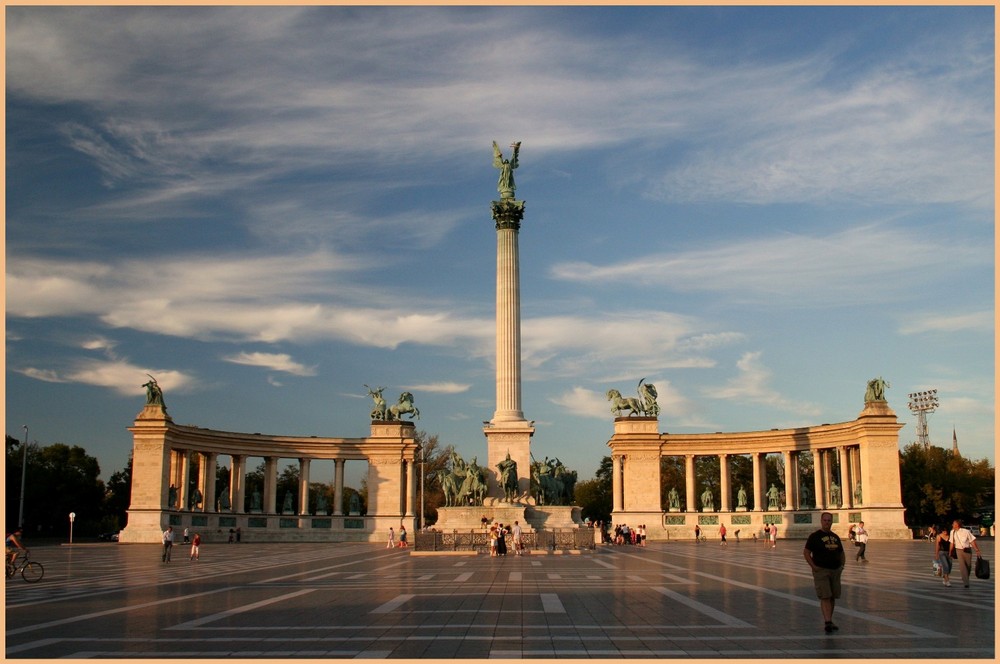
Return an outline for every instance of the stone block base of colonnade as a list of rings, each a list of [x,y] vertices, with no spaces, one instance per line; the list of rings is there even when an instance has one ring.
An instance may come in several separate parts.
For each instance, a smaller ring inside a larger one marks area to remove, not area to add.
[[[409,534],[416,530],[416,518],[401,516],[369,516],[353,515],[341,516],[315,515],[208,513],[165,510],[128,510],[129,526],[120,533],[120,543],[161,543],[163,532],[168,525],[173,527],[175,534],[175,544],[182,542],[183,529],[188,528],[191,535],[198,532],[205,543],[228,543],[230,529],[240,528],[241,542],[385,542],[390,526],[398,533],[400,525],[405,525]]]
[[[465,532],[483,529],[482,520],[485,516],[489,525],[495,522],[511,525],[517,520],[525,532],[540,530],[567,529],[583,527],[580,506],[541,506],[499,502],[493,505],[453,507],[439,507],[437,520],[432,528],[441,532]]]
[[[764,525],[773,523],[777,525],[779,539],[805,539],[820,526],[820,514],[827,510],[834,515],[833,531],[846,540],[849,526],[863,520],[872,539],[912,539],[912,530],[898,525],[903,523],[903,510],[899,508],[858,507],[844,509],[753,512],[616,512],[612,514],[612,528],[616,525],[625,524],[631,527],[646,525],[648,541],[694,540],[694,530],[696,525],[700,526],[702,536],[718,541],[720,525],[725,525],[728,541],[735,542],[738,529],[740,541],[752,540],[755,532],[760,539]]]

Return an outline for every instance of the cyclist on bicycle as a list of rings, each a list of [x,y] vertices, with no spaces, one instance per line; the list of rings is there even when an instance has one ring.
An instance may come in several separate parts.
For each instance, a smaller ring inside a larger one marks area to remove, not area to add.
[[[16,530],[8,535],[5,542],[5,548],[7,556],[7,563],[10,565],[14,565],[19,551],[27,551],[20,541],[20,537],[22,536],[22,528],[17,528]]]

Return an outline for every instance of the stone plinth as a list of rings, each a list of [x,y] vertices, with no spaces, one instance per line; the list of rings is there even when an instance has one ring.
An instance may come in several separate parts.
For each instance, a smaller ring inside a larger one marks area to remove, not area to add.
[[[485,515],[490,525],[495,521],[507,525],[512,525],[514,521],[518,521],[524,532],[530,532],[532,528],[525,514],[526,506],[508,503],[489,506],[445,507],[438,507],[438,518],[432,528],[441,532],[449,532],[455,530],[465,532],[482,530],[482,519]]]
[[[496,465],[505,460],[508,453],[517,466],[519,497],[520,502],[527,502],[530,488],[530,442],[535,429],[529,422],[523,420],[511,422],[493,423],[483,428],[487,441],[487,470],[488,496],[495,499],[504,498],[504,493],[499,485],[499,471]]]

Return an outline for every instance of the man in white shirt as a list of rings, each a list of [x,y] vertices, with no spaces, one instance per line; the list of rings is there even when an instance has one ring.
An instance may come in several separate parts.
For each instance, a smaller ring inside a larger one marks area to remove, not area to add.
[[[522,556],[522,530],[517,520],[515,521],[512,530],[512,537],[515,551],[515,555]]]
[[[162,540],[163,544],[162,562],[166,563],[170,562],[172,546],[173,546],[174,532],[173,534],[172,526],[168,526],[167,530],[163,534]]]
[[[969,580],[972,567],[972,551],[975,550],[977,557],[982,556],[975,537],[968,529],[962,527],[960,518],[953,521],[953,527],[950,538],[949,553],[953,558],[957,557],[965,589],[969,587]]]

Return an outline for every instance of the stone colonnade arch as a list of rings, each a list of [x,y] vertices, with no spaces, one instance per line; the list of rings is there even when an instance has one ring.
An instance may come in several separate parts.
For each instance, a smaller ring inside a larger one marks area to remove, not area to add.
[[[417,446],[413,422],[373,421],[369,438],[298,437],[227,432],[175,424],[162,405],[147,404],[129,429],[133,435],[132,490],[127,525],[120,534],[120,542],[160,542],[163,530],[172,525],[178,533],[186,527],[201,534],[206,541],[228,540],[229,528],[238,528],[248,541],[381,541],[390,527],[415,531],[417,516]],[[308,513],[310,461],[323,459],[335,462],[335,485],[332,515]],[[367,461],[368,504],[366,514],[341,513],[345,461]],[[299,459],[298,499],[290,512],[277,503],[276,487],[279,459]],[[247,458],[264,458],[265,480],[260,509],[245,510]],[[228,510],[216,505],[216,465],[219,455],[231,457]],[[194,455],[198,455],[198,475],[194,487],[204,496],[200,505],[192,506],[186,482]]]
[[[780,537],[803,538],[819,527],[819,513],[830,510],[835,516],[834,530],[845,536],[848,524],[864,520],[871,535],[877,538],[911,538],[903,519],[897,433],[903,427],[885,401],[871,401],[855,421],[791,429],[739,433],[683,434],[658,433],[658,419],[647,417],[620,417],[615,420],[615,434],[608,443],[612,459],[612,523],[646,526],[648,539],[692,539],[697,524],[706,536],[715,535],[723,524],[731,536],[737,529],[747,538],[770,522],[777,525]],[[685,511],[662,504],[660,484],[660,459],[666,456],[681,456],[685,462],[685,486],[678,490],[685,496]],[[695,459],[707,456],[718,457],[720,470],[712,505],[704,509],[695,484]],[[739,506],[730,475],[731,458],[745,455],[751,458],[752,481],[746,506]],[[765,456],[774,453],[782,455],[784,498],[775,506],[770,505],[765,475]],[[799,459],[803,453],[811,453],[816,465],[811,487],[801,482]],[[842,481],[833,487],[834,467]]]

